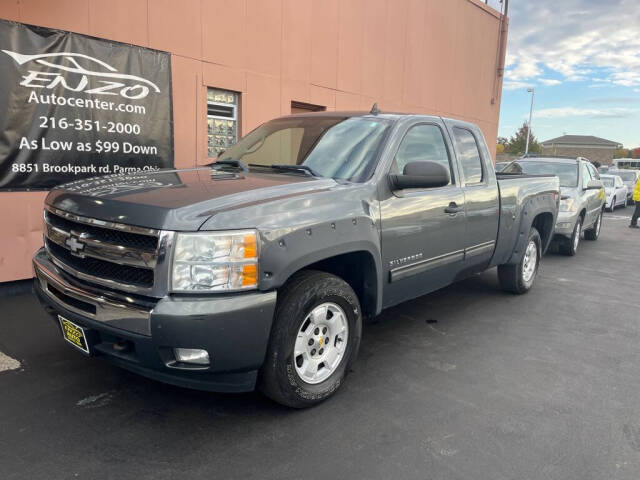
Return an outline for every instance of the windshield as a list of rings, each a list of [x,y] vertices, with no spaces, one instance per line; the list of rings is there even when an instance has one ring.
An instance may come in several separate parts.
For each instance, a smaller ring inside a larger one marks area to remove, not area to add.
[[[616,175],[621,177],[623,181],[635,181],[636,177],[634,172],[628,172],[616,171],[615,174]]]
[[[577,163],[563,163],[527,161],[515,161],[503,170],[503,172],[510,173],[541,174],[555,175],[559,177],[561,187],[577,187],[578,183],[578,167]]]
[[[601,177],[601,179],[605,187],[614,187],[614,179],[610,177]]]
[[[375,168],[375,162],[378,150],[390,124],[387,120],[375,118],[353,117],[293,117],[270,121],[257,128],[219,156],[219,161],[240,161],[246,165],[303,165],[319,176],[358,182],[367,181]],[[280,173],[291,173],[281,169]]]

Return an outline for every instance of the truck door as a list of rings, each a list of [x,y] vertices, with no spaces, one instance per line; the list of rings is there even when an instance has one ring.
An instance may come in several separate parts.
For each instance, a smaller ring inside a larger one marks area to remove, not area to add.
[[[455,149],[462,178],[465,201],[466,222],[465,241],[465,271],[471,272],[483,270],[488,264],[493,255],[498,232],[499,220],[499,191],[490,155],[480,131],[465,124],[452,124],[451,129]]]
[[[408,127],[396,151],[389,173],[402,173],[406,164],[419,161],[434,161],[442,163],[450,172],[451,181],[447,186],[424,189],[406,189],[395,191],[390,187],[381,188],[381,243],[385,285],[383,302],[386,307],[440,288],[452,282],[462,267],[464,254],[465,214],[464,209],[464,199],[448,138],[444,133],[444,124],[435,122],[415,123]]]

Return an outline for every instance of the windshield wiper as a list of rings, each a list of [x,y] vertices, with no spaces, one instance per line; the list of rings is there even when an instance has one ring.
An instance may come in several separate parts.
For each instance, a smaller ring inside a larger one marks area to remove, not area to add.
[[[253,164],[249,164],[249,167],[255,167],[270,168],[276,170],[291,171],[295,171],[304,172],[315,177],[320,177],[322,176],[309,167],[305,165],[276,164],[268,165]]]
[[[228,157],[209,164],[207,165],[214,169],[216,166],[225,167],[231,167],[240,169],[247,172],[247,167],[239,160],[233,159]]]

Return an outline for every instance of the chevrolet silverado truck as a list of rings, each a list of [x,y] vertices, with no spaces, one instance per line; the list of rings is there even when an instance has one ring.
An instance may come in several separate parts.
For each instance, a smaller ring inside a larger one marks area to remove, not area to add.
[[[89,356],[99,356],[130,371],[175,385],[212,391],[241,392],[257,388],[279,403],[298,408],[314,405],[335,393],[356,358],[362,333],[362,319],[374,316],[389,307],[436,290],[476,273],[496,266],[501,288],[519,294],[527,292],[534,282],[541,257],[553,236],[559,202],[559,179],[552,175],[496,175],[482,132],[475,124],[433,116],[379,113],[376,108],[370,112],[330,112],[287,116],[264,123],[205,167],[98,177],[62,185],[48,193],[44,209],[44,247],[34,257],[36,293],[68,343]]]

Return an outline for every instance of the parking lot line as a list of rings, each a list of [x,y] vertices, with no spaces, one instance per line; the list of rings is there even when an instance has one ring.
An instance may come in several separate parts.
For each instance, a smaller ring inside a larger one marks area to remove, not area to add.
[[[0,353],[0,372],[11,370],[14,370],[20,368],[20,363],[16,360],[1,352]]]

